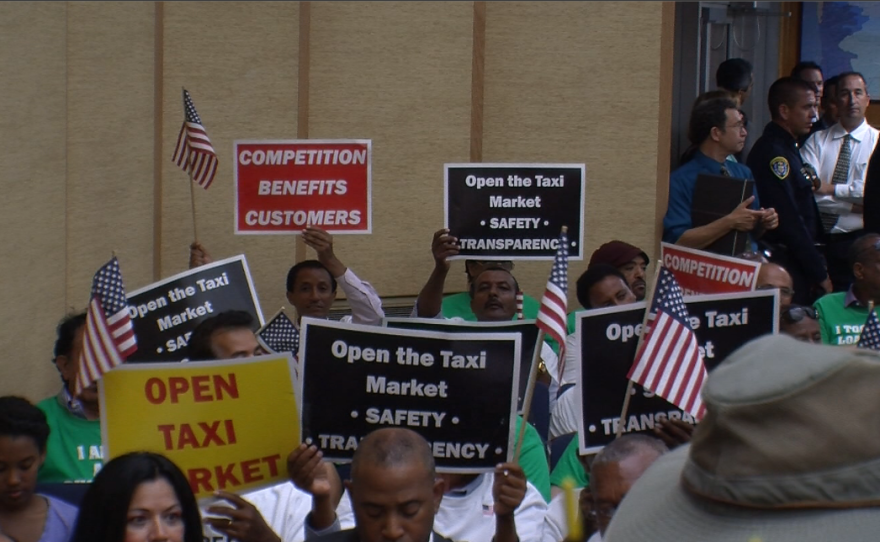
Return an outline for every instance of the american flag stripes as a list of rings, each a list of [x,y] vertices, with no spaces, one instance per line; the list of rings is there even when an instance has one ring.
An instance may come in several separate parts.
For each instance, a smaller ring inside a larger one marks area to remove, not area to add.
[[[558,377],[560,381],[564,370],[564,349],[567,327],[567,299],[568,279],[567,275],[568,269],[568,243],[566,234],[564,230],[560,234],[559,242],[553,265],[537,317],[536,326],[559,343],[558,366]]]
[[[875,351],[880,350],[880,320],[877,316],[875,311],[871,310],[865,323],[857,346],[860,348],[875,350]]]
[[[91,385],[103,374],[121,363],[137,349],[136,341],[131,320],[121,273],[117,258],[113,257],[110,261],[99,269],[93,280],[91,299],[87,313],[83,341],[75,387],[75,396]]]
[[[268,348],[277,353],[292,352],[295,358],[298,354],[299,346],[299,332],[293,323],[283,311],[280,312],[256,334],[265,344]]]
[[[707,374],[696,337],[688,321],[689,317],[683,299],[681,288],[670,271],[661,267],[650,309],[657,312],[654,320],[646,334],[645,339],[628,374],[628,378],[650,390],[698,419],[702,418],[705,412],[700,393]]]
[[[180,131],[172,160],[182,169],[190,173],[193,181],[197,183],[205,189],[209,187],[215,176],[218,160],[214,149],[188,92],[184,88],[183,95],[185,118]]]

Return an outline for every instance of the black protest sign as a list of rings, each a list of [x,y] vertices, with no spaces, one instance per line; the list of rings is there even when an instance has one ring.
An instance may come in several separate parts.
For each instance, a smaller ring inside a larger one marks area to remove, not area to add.
[[[259,324],[263,324],[262,314],[244,254],[199,267],[131,292],[127,297],[138,349],[126,362],[183,361],[185,356],[185,348],[192,332],[203,320],[229,310],[239,310],[249,312]]]
[[[628,381],[627,376],[634,360],[646,303],[578,313],[577,332],[581,339],[580,352],[581,358],[579,379],[581,394],[580,454],[595,453],[615,438]],[[731,353],[750,340],[778,331],[778,311],[777,290],[768,291],[684,297],[692,326],[709,373]],[[694,424],[690,415],[635,383],[622,433],[651,433],[655,423],[677,418]]]
[[[561,226],[568,226],[569,259],[583,260],[581,241],[583,233],[585,166],[581,164],[445,164],[445,225],[460,241],[460,252],[456,258],[472,258],[490,260],[553,260],[556,253]]]
[[[517,412],[521,413],[530,371],[539,330],[535,324],[536,320],[520,320],[505,322],[463,322],[452,320],[421,318],[385,318],[384,322],[386,326],[398,328],[431,330],[453,333],[484,333],[513,332],[520,333],[522,338],[519,368],[519,383],[517,403]],[[512,371],[513,364],[510,365]]]
[[[318,446],[330,461],[347,461],[351,459],[360,439],[374,430],[390,426],[409,428],[421,434],[431,445],[438,469],[459,472],[489,472],[500,462],[509,461],[512,456],[516,400],[511,391],[517,386],[520,336],[512,333],[468,334],[384,328],[305,318],[301,320],[302,339],[303,439]]]

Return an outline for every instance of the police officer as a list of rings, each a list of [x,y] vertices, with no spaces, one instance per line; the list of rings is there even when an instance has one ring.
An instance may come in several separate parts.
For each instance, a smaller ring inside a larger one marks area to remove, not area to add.
[[[767,232],[764,239],[773,251],[775,260],[789,270],[794,282],[794,303],[810,305],[816,298],[832,290],[824,259],[816,245],[821,239],[822,231],[813,191],[819,184],[818,176],[812,166],[802,162],[798,149],[797,138],[809,133],[818,113],[814,88],[810,83],[785,76],[772,84],[769,90],[768,101],[772,119],[750,153],[747,162],[755,177],[757,190],[762,204],[776,209],[779,216],[779,228]]]

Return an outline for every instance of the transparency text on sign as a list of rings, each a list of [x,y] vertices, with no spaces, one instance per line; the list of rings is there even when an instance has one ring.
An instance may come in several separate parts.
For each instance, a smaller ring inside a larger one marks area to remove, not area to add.
[[[628,382],[627,374],[634,361],[646,303],[640,303],[606,309],[589,310],[578,313],[576,336],[580,337],[578,376],[581,419],[583,424],[579,432],[581,453],[594,453],[614,439],[620,422],[621,408]],[[685,302],[706,368],[710,372],[735,350],[748,341],[778,331],[778,291],[768,291],[686,297]],[[624,433],[650,432],[657,423],[670,419],[682,419],[694,424],[692,416],[635,383],[623,429]]]
[[[180,361],[185,359],[186,348],[191,333],[202,321],[227,310],[241,310],[249,313],[262,325],[263,317],[244,254],[181,273],[132,292],[127,297],[133,325],[139,348],[127,362]]]
[[[300,442],[299,422],[292,380],[292,359],[290,355],[272,355],[246,359],[177,364],[145,364],[123,365],[105,374],[99,384],[102,435],[105,457],[110,459],[132,451],[151,451],[165,455],[181,468],[198,497],[210,497],[216,489],[237,492],[271,485],[287,479],[286,457]]]
[[[755,290],[760,263],[711,253],[667,243],[661,243],[661,260],[664,266],[672,272],[685,295],[745,292]]]
[[[359,441],[371,431],[388,426],[402,426],[416,431],[430,442],[439,469],[466,472],[491,471],[497,463],[511,460],[514,431],[516,400],[513,390],[517,388],[521,337],[518,333],[446,333],[346,324],[303,317],[302,336],[303,439],[317,445],[328,460],[347,461],[351,459]]]
[[[585,164],[445,164],[445,225],[460,241],[460,254],[455,258],[473,258],[493,260],[554,260],[561,227],[567,225],[569,232],[569,258],[576,260],[584,259],[582,250],[585,180]]]
[[[240,234],[284,234],[299,233],[308,225],[316,226],[333,233],[371,233],[371,140],[283,140],[278,141],[238,141],[234,143],[235,161],[235,233]]]
[[[468,322],[442,319],[398,317],[396,318],[384,318],[384,324],[388,327],[394,328],[417,329],[455,333],[520,333],[522,338],[522,344],[519,366],[519,382],[517,402],[517,411],[521,413],[539,330],[535,324],[535,320],[514,320],[507,322]]]

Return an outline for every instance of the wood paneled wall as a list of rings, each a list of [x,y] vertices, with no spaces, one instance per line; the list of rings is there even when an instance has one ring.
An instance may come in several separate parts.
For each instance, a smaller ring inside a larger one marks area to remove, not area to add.
[[[222,161],[212,189],[196,193],[200,241],[218,258],[246,253],[266,313],[283,305],[285,271],[299,257],[312,257],[293,236],[233,236],[232,142],[237,139],[281,138],[368,138],[373,140],[373,235],[337,237],[336,249],[342,260],[386,296],[415,295],[431,271],[430,235],[442,225],[443,162],[490,161],[584,162],[587,170],[585,254],[611,238],[622,238],[656,255],[667,183],[670,128],[673,12],[671,3],[629,2],[25,2],[0,4],[0,60],[6,68],[0,82],[0,160],[4,163],[0,204],[2,295],[0,394],[18,393],[35,401],[57,390],[59,379],[51,362],[55,325],[65,313],[86,307],[92,273],[116,251],[129,291],[186,269],[192,233],[188,179],[170,160],[182,116],[181,87],[188,88]],[[527,293],[539,298],[549,271],[548,262],[521,262],[516,274]],[[464,289],[463,265],[458,262],[447,286],[451,292]],[[572,262],[570,276],[576,279],[587,262]]]

